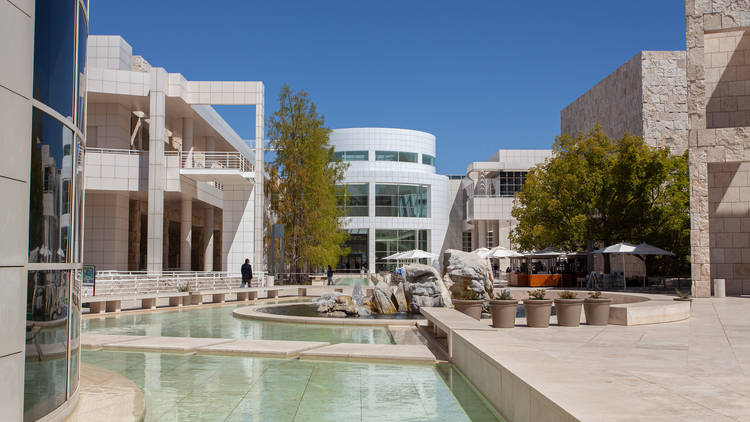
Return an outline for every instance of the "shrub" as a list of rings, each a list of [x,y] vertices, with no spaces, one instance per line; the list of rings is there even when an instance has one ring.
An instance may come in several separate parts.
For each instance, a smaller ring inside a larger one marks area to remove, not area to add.
[[[546,291],[545,289],[537,289],[532,291],[528,291],[529,299],[534,300],[541,300],[545,299]]]
[[[512,300],[513,298],[511,293],[509,289],[503,289],[499,297],[499,300]]]
[[[180,292],[189,292],[190,290],[189,284],[188,282],[184,282],[182,283],[178,283],[177,288],[179,293]]]
[[[479,300],[480,298],[476,291],[470,289],[465,289],[462,296],[463,301],[464,300]]]
[[[589,298],[594,299],[600,299],[602,295],[602,292],[597,290],[598,291],[590,292],[588,293]]]
[[[576,295],[574,292],[565,290],[561,292],[558,297],[561,299],[576,299]]]

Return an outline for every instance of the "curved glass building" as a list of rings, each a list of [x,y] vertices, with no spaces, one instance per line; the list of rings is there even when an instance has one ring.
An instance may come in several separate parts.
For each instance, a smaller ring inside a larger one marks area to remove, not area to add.
[[[3,323],[0,327],[0,372],[3,376],[0,398],[3,420],[63,420],[77,402],[80,354],[80,323],[82,168],[82,149],[85,145],[86,84],[86,52],[88,29],[88,1],[78,0],[34,1],[17,1],[3,0],[0,13],[2,24],[15,37],[4,37],[0,43],[6,61],[0,74],[0,96],[2,141],[0,145],[0,188],[7,203],[0,207],[0,238],[0,319]]]
[[[349,213],[344,225],[349,234],[347,245],[350,249],[349,255],[341,258],[337,271],[357,272],[365,268],[369,273],[395,267],[395,263],[386,262],[381,259],[396,252],[419,249],[440,255],[448,226],[448,214],[450,206],[448,177],[436,174],[435,165],[436,156],[435,135],[415,130],[384,128],[347,128],[333,130],[330,135],[330,143],[334,148],[336,156],[349,164],[343,180],[347,190],[346,203]]]

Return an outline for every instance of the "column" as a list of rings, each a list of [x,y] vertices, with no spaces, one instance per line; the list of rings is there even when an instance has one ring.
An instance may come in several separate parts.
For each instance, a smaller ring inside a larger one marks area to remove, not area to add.
[[[375,246],[376,238],[376,229],[372,228],[369,228],[368,235],[368,273],[376,273],[376,250]]]
[[[191,251],[192,207],[192,198],[188,197],[183,197],[181,203],[180,237],[180,268],[184,271],[191,271]]]
[[[254,170],[255,174],[254,215],[254,222],[253,227],[254,233],[253,246],[253,258],[254,268],[258,272],[265,271],[264,256],[264,237],[263,235],[265,226],[264,221],[264,155],[264,87],[262,83],[259,83],[256,95],[256,117],[255,121],[256,125],[255,136],[256,141]]]
[[[193,167],[192,163],[193,158],[194,142],[194,118],[183,118],[183,134],[182,153],[185,158],[183,158],[185,167]]]
[[[213,271],[213,261],[214,239],[214,211],[213,207],[209,205],[204,211],[204,234],[203,238],[204,242],[204,256],[203,271]]]
[[[151,73],[150,106],[149,113],[150,120],[149,129],[149,150],[148,157],[149,161],[148,188],[148,220],[147,271],[152,274],[161,274],[163,266],[164,208],[164,193],[165,159],[164,154],[165,132],[165,98],[167,86],[167,72],[162,68],[152,68]]]
[[[710,263],[710,240],[708,190],[708,170],[706,153],[705,149],[690,149],[689,159],[690,175],[690,206],[691,228],[691,249],[692,295],[696,297],[709,297],[711,284]]]

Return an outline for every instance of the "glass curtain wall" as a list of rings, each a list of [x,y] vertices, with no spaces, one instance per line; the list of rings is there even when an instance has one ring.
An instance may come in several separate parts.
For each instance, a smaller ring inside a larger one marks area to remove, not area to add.
[[[429,187],[425,185],[395,185],[377,184],[375,201],[376,207],[376,216],[381,217],[416,217],[425,218],[429,217],[428,207],[429,195]]]
[[[413,152],[384,151],[376,151],[376,161],[390,161],[405,162],[418,163],[418,154]]]
[[[365,151],[343,151],[334,153],[335,159],[340,159],[345,162],[356,161],[369,161],[369,151],[363,150]]]
[[[491,194],[496,196],[511,197],[516,193],[521,191],[525,182],[527,171],[509,171],[505,172],[501,172],[495,179],[494,177],[490,186],[492,190]]]
[[[386,270],[391,271],[396,268],[397,261],[381,261],[385,257],[391,255],[397,252],[403,252],[416,249],[427,251],[427,230],[375,230],[375,238],[376,271],[382,271]]]
[[[359,273],[362,268],[366,273],[368,266],[368,256],[369,234],[369,229],[355,229],[345,230],[348,234],[347,240],[343,246],[350,249],[347,255],[340,257],[339,263],[336,271],[353,272]]]
[[[369,216],[369,184],[365,183],[361,184],[350,184],[338,186],[337,193],[337,201],[339,205],[345,207],[348,211],[348,217]]]
[[[37,0],[35,8],[33,95],[29,189],[29,219],[26,310],[27,319],[24,386],[24,420],[35,420],[45,416],[68,400],[77,387],[79,378],[80,292],[81,231],[82,167],[86,107],[85,68],[87,32],[87,14],[85,2],[74,0],[47,1]]]

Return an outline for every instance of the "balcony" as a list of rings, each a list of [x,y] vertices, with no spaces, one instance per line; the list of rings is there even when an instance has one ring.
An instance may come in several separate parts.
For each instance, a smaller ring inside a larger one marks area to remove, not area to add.
[[[248,183],[253,184],[255,175],[253,167],[249,160],[240,152],[210,152],[195,151],[191,152],[168,152],[164,154],[168,156],[176,156],[179,164],[179,171],[180,175],[187,177],[196,181],[207,182],[213,182],[220,185],[227,184],[239,184]]]

